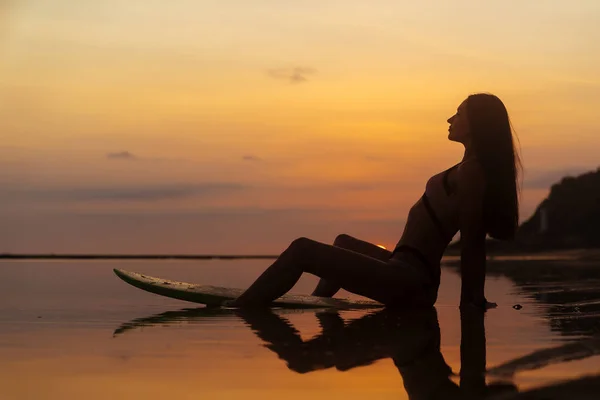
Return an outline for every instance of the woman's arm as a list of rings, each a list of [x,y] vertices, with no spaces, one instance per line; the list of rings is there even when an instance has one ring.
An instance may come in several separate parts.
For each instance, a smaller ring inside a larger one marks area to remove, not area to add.
[[[486,234],[483,217],[483,202],[485,190],[485,176],[481,165],[476,161],[466,161],[458,169],[458,192],[460,204],[459,209],[459,227],[461,234],[461,306],[468,304],[485,307],[486,303],[484,292],[486,262],[485,243]]]

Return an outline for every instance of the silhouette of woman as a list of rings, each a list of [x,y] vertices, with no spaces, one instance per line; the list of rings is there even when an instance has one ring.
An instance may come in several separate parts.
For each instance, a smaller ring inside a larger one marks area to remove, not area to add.
[[[448,139],[463,144],[465,149],[462,162],[428,179],[423,196],[410,209],[404,231],[395,249],[391,252],[347,235],[338,235],[332,246],[305,238],[295,239],[270,267],[239,297],[228,305],[239,307],[265,306],[291,289],[305,271],[322,278],[312,294],[316,296],[331,297],[341,288],[394,307],[430,307],[436,302],[440,279],[440,260],[448,244],[459,230],[461,237],[461,306],[473,306],[484,310],[494,304],[487,302],[484,293],[485,269],[485,234],[498,239],[507,240],[513,238],[518,224],[518,189],[517,184],[520,161],[515,147],[507,110],[499,98],[490,94],[481,93],[472,95],[461,103],[455,114],[446,121],[450,124]]]

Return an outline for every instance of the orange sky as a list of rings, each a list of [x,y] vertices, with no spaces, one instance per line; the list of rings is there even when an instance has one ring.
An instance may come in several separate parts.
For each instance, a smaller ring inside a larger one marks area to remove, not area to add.
[[[522,211],[528,217],[551,184],[563,175],[598,168],[600,87],[600,53],[593,50],[600,39],[600,5],[595,1],[545,2],[543,6],[515,1],[421,1],[329,1],[325,2],[259,1],[106,1],[24,1],[0,3],[0,196],[3,200],[0,251],[151,251],[157,248],[170,252],[274,252],[298,235],[329,241],[340,230],[392,246],[397,239],[410,204],[418,198],[427,177],[459,161],[462,147],[447,141],[447,119],[470,92],[493,92],[505,101],[521,142],[526,172]]]

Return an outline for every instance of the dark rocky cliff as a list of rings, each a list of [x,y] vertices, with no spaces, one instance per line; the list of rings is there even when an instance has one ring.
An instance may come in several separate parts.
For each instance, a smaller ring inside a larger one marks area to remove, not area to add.
[[[521,225],[517,233],[516,242],[523,245],[550,248],[577,248],[600,247],[600,169],[583,174],[576,177],[566,177],[552,186],[549,195],[537,208],[533,216]]]
[[[488,240],[487,247],[489,252],[508,253],[571,249],[600,248],[600,167],[599,169],[574,177],[565,177],[551,187],[548,197],[541,202],[532,216],[520,225],[514,241],[504,242],[493,240]],[[450,244],[447,254],[457,254],[460,249],[460,242]]]

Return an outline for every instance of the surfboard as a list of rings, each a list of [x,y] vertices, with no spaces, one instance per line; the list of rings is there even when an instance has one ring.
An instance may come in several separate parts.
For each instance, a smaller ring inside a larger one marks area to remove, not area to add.
[[[171,298],[202,304],[213,307],[221,307],[226,306],[225,302],[235,299],[243,293],[244,289],[214,286],[175,281],[119,269],[114,269],[114,273],[121,279],[131,285],[148,292]],[[359,300],[339,298],[331,298],[294,294],[286,294],[272,302],[272,307],[291,308],[319,308],[352,309],[381,308],[383,304],[370,300]]]

